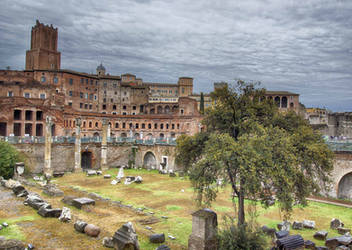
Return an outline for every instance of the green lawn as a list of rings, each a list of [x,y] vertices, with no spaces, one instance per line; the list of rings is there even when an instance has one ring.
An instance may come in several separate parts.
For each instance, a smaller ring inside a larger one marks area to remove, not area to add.
[[[169,233],[177,238],[174,242],[182,246],[187,246],[188,237],[191,232],[191,213],[197,210],[195,199],[190,183],[187,178],[173,177],[166,175],[160,175],[156,171],[136,170],[125,170],[125,176],[134,176],[139,175],[143,177],[143,184],[137,184],[125,185],[121,183],[115,186],[111,185],[109,179],[105,180],[102,176],[86,177],[83,173],[77,174],[70,174],[56,180],[58,184],[66,186],[72,186],[79,187],[79,189],[97,193],[104,197],[119,201],[137,207],[149,208],[147,211],[153,211],[157,217],[166,216],[169,219],[161,219],[160,223],[152,225],[158,233],[164,232],[166,235]],[[329,231],[329,236],[333,236],[337,235],[336,230],[330,230],[329,225],[332,218],[339,218],[344,222],[346,227],[352,228],[352,209],[314,202],[309,202],[308,206],[304,208],[300,207],[295,207],[291,217],[290,221],[307,219],[316,221],[317,230],[325,230]],[[276,228],[276,224],[282,221],[283,216],[276,205],[264,210],[259,204],[256,208],[258,216],[257,220],[260,225],[266,225]],[[233,206],[231,202],[229,188],[224,188],[219,191],[218,198],[212,208],[218,215],[220,222],[225,214],[234,216]],[[313,238],[314,230],[305,229],[300,231],[292,230],[291,234],[300,234],[306,239],[312,240],[319,245],[323,245],[324,241],[318,241]],[[105,172],[115,177],[118,171],[117,169],[112,169]],[[156,249],[153,245],[149,246],[147,242],[142,243],[146,249]],[[247,206],[252,202],[246,201]]]

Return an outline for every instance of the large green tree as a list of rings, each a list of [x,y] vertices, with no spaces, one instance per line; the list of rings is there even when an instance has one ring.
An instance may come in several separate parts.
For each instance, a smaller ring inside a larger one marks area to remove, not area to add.
[[[270,100],[265,98],[265,89],[257,89],[253,84],[249,84],[239,81],[234,88],[227,87],[216,89],[212,96],[216,103],[215,107],[208,109],[204,121],[207,131],[191,136],[181,136],[177,141],[177,163],[183,165],[188,172],[199,201],[208,205],[215,200],[219,189],[217,184],[219,180],[231,185],[234,204],[237,196],[238,218],[238,225],[245,224],[244,198],[259,200],[266,206],[268,200],[275,196],[282,210],[288,214],[292,209],[293,204],[297,202],[306,206],[306,198],[310,193],[319,191],[319,186],[316,181],[321,180],[324,185],[328,180],[328,175],[332,168],[332,154],[318,133],[314,132],[306,121],[293,112],[283,114],[279,112],[275,104]]]

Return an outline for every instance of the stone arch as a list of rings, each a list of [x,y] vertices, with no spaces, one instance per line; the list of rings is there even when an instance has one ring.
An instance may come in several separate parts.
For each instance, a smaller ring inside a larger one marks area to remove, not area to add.
[[[164,138],[165,137],[163,133],[160,133],[159,137],[162,138]]]
[[[121,137],[125,137],[123,138],[127,137],[127,134],[126,133],[121,133]]]
[[[99,133],[97,132],[96,131],[93,135],[93,137],[99,137]]]
[[[155,154],[153,152],[149,151],[144,155],[143,160],[143,166],[148,169],[155,169],[157,168],[157,164]]]
[[[146,137],[146,139],[150,140],[150,139],[154,138],[153,137],[152,133],[148,133]]]
[[[167,104],[164,109],[166,114],[169,114],[170,112],[170,108]]]
[[[337,198],[343,199],[347,199],[352,200],[352,172],[349,172],[342,177],[338,183]]]
[[[82,169],[90,169],[92,168],[92,164],[93,154],[91,151],[83,151],[81,154],[81,165]]]
[[[140,134],[139,133],[135,133],[134,136],[135,139],[140,139]]]
[[[158,114],[162,114],[163,113],[163,109],[162,106],[157,106],[157,112]]]

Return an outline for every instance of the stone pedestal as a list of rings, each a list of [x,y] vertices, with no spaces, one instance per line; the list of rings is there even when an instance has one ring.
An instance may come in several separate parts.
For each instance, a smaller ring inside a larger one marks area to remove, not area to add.
[[[15,165],[14,172],[14,176],[13,178],[17,180],[18,179],[24,174],[25,166],[26,165],[22,162],[17,162]]]
[[[76,118],[76,125],[75,142],[75,159],[74,172],[80,172],[82,171],[81,164],[81,120],[80,118]]]
[[[102,136],[101,153],[101,168],[102,170],[106,170],[108,169],[107,162],[107,143],[108,125],[108,121],[105,119],[103,119],[102,132]]]
[[[49,116],[46,117],[45,136],[45,146],[44,165],[44,169],[43,171],[45,175],[52,175],[51,162],[51,151],[52,135],[51,131],[52,127],[52,118]]]
[[[209,209],[202,209],[197,211],[192,214],[192,234],[189,236],[188,247],[189,250],[217,250],[217,242],[216,238],[217,230],[217,217],[216,213]]]

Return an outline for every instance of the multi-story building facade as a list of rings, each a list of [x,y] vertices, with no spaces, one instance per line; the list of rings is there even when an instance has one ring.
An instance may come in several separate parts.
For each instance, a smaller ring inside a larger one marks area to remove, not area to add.
[[[51,134],[59,136],[71,136],[75,134],[76,118],[82,118],[81,136],[101,136],[102,130],[102,119],[108,119],[110,126],[110,136],[123,137],[136,137],[141,138],[148,137],[176,137],[182,134],[193,134],[201,130],[201,116],[199,112],[200,100],[200,95],[193,93],[193,78],[187,77],[180,77],[176,83],[164,83],[146,82],[132,74],[110,75],[102,64],[97,67],[96,74],[89,74],[60,68],[61,54],[58,50],[58,29],[38,22],[32,27],[30,49],[26,52],[25,71],[9,70],[0,70],[0,109],[0,136],[42,136],[44,132],[45,116],[52,116],[54,121]],[[267,97],[273,99],[281,110],[298,110],[299,104],[299,95],[295,93],[267,91]],[[209,108],[213,103],[209,94],[204,94],[204,107]],[[224,86],[225,83],[215,83],[214,88]]]
[[[134,137],[176,137],[182,134],[193,134],[199,131],[201,118],[197,108],[197,102],[189,97],[193,91],[193,79],[189,77],[180,77],[177,83],[173,84],[153,83],[144,83],[142,79],[132,74],[124,74],[120,76],[114,76],[106,73],[105,67],[101,64],[97,67],[97,74],[90,74],[61,69],[61,53],[57,51],[58,29],[38,22],[32,29],[30,49],[26,54],[26,65],[24,71],[0,70],[0,106],[2,110],[0,114],[0,136],[7,136],[11,135],[20,136],[42,136],[44,132],[45,117],[49,115],[54,118],[54,124],[52,130],[53,135],[70,136],[74,135],[76,124],[75,119],[79,117],[82,121],[82,136],[100,136],[102,129],[102,119],[108,119],[110,126],[111,136]]]

